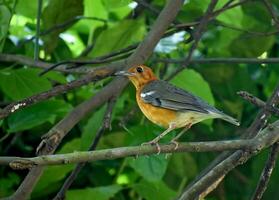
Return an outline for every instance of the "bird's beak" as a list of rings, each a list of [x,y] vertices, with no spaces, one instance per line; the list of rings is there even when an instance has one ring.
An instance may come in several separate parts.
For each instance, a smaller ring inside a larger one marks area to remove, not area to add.
[[[135,76],[135,74],[127,71],[119,71],[117,72],[113,75],[120,76]]]

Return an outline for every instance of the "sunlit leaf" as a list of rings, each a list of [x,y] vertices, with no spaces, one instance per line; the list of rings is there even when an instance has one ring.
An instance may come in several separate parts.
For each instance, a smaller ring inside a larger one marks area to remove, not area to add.
[[[67,21],[72,19],[77,16],[82,15],[83,11],[83,1],[77,0],[50,0],[47,7],[43,10],[42,18],[43,20],[44,29],[48,29],[55,26],[66,22]],[[45,36],[43,38],[45,42],[45,48],[47,52],[47,53],[51,53],[55,48],[57,46],[58,38],[58,37],[60,33],[65,31],[70,26],[67,26],[56,30]]]
[[[113,51],[118,50],[127,46],[133,44],[142,40],[145,33],[145,25],[143,19],[139,19],[141,20],[125,20],[102,32],[100,36],[97,38],[96,43],[91,55],[97,57],[95,56],[100,56],[110,52]]]

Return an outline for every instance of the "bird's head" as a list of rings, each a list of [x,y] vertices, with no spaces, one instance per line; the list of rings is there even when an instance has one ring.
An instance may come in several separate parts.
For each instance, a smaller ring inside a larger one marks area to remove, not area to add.
[[[132,67],[126,71],[120,71],[115,74],[116,75],[123,76],[127,76],[129,79],[134,85],[137,89],[141,88],[143,86],[147,83],[149,82],[157,79],[152,70],[148,67],[143,65],[138,65],[140,66],[136,66]]]

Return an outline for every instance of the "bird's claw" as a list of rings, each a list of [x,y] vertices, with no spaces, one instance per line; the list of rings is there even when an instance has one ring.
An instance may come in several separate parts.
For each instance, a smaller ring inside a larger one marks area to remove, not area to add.
[[[156,145],[157,154],[158,156],[161,152],[161,149],[157,141],[152,141],[154,140],[151,141],[142,143],[141,146],[146,145],[153,145],[151,146]]]
[[[178,148],[179,143],[175,140],[171,140],[171,142],[170,143],[175,145],[174,150],[177,150]]]

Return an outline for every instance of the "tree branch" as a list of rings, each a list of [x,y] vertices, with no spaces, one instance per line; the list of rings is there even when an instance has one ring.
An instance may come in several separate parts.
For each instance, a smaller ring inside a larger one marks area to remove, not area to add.
[[[7,54],[1,54],[0,52],[0,61],[5,62],[14,62],[33,67],[37,67],[43,69],[49,68],[50,66],[54,65],[53,63],[49,63],[41,61],[36,61],[26,56],[21,55]],[[67,69],[67,65],[61,65],[54,70],[63,72],[67,73],[70,73],[85,74],[92,72],[92,68],[86,67],[81,68],[83,69]]]
[[[249,93],[245,91],[240,91],[236,93],[246,100],[255,105],[258,107],[262,108],[266,108],[269,112],[277,116],[279,116],[279,109],[275,107],[275,104],[271,105],[272,106],[267,106],[265,102]]]
[[[148,145],[143,146],[127,147],[114,148],[112,149],[89,151],[69,153],[65,154],[60,154],[44,156],[40,156],[32,158],[4,157],[0,157],[0,164],[8,164],[14,169],[25,169],[34,166],[56,165],[77,163],[101,160],[108,160],[132,156],[148,155],[157,153],[157,149],[156,146]],[[263,149],[268,147],[278,141],[279,137],[279,120],[278,120],[260,132],[258,136],[252,139],[217,141],[201,142],[197,142],[179,143],[177,150],[173,144],[168,144],[160,145],[161,151],[163,153],[192,152],[204,152],[217,151],[236,150],[240,149],[245,150],[246,156],[250,156],[254,155]]]
[[[12,113],[16,112],[23,108],[50,98],[61,94],[71,90],[82,86],[87,84],[91,82],[95,82],[99,80],[103,79],[115,73],[119,67],[115,64],[110,66],[105,67],[95,68],[95,72],[89,74],[84,76],[80,79],[71,82],[66,84],[56,86],[49,90],[26,98],[10,104],[4,108],[0,111],[0,119],[2,119],[8,116]]]
[[[99,142],[101,137],[104,133],[106,130],[110,129],[111,125],[111,122],[112,112],[115,105],[116,97],[112,97],[109,101],[107,107],[104,117],[102,126],[99,129],[96,134],[96,135],[89,148],[88,151],[92,151],[95,150]],[[66,192],[72,184],[81,170],[86,164],[85,162],[83,163],[78,163],[75,168],[68,177],[59,191],[53,199],[54,200],[61,200],[65,198],[65,194]]]
[[[279,18],[278,20],[277,15],[272,6],[272,5],[269,0],[263,0],[263,2],[266,7],[268,11],[271,15],[271,16],[274,21],[275,25],[279,32]]]
[[[267,58],[263,59],[255,58],[235,58],[229,57],[231,58],[192,58],[194,59],[190,60],[190,64],[211,64],[215,63],[232,64],[278,64],[279,62],[279,58]],[[182,64],[186,64],[186,63],[185,59],[173,59],[157,58],[159,59],[154,59],[155,62],[169,63]]]
[[[207,25],[210,20],[210,17],[214,9],[217,4],[218,0],[211,0],[211,1],[205,13],[193,34],[194,43],[191,46],[187,56],[183,63],[183,65],[182,67],[178,69],[167,78],[167,80],[169,80],[173,78],[175,76],[181,71],[189,65],[192,58],[192,56],[194,52],[197,47],[200,40],[205,29]]]
[[[42,10],[42,4],[43,4],[42,0],[38,0],[37,14],[36,23],[36,35],[35,39],[34,54],[34,60],[36,60],[36,62],[39,58],[39,43],[40,29],[40,25]]]
[[[255,192],[252,198],[250,199],[255,200],[261,200],[264,193],[267,187],[267,185],[269,181],[272,174],[272,172],[275,166],[279,151],[279,144],[278,142],[272,145],[271,151],[267,160],[265,166],[263,170],[259,181]]]
[[[262,197],[267,187],[269,181],[272,174],[273,169],[275,165],[279,152],[279,143],[275,143],[272,147],[267,160],[264,168],[262,171],[261,176],[258,183],[257,187],[251,199],[254,200],[258,200],[262,199]],[[269,0],[263,0],[264,4],[271,15],[275,23],[275,25],[279,32],[279,21],[275,13]],[[270,106],[275,107],[275,104],[268,104],[266,107]],[[278,100],[279,98],[279,89],[276,95],[277,97]]]
[[[206,192],[209,187],[217,181],[220,181],[220,178],[224,177],[227,173],[240,164],[244,162],[252,156],[252,155],[244,151],[239,151],[223,153],[219,156],[205,169],[201,172],[199,176],[197,176],[193,182],[189,184],[179,199],[180,200],[185,199],[189,200],[194,199],[205,192]],[[257,135],[262,128],[267,124],[267,120],[270,115],[269,111],[264,107],[258,114],[254,121],[251,125],[245,132],[241,138],[252,138]],[[273,105],[277,105],[279,101],[279,85],[278,85],[269,99],[266,104],[268,106]]]
[[[120,93],[127,84],[127,79],[121,78],[117,78],[105,87],[99,92],[91,99],[82,103],[78,106],[55,126],[49,131],[46,137],[42,142],[39,149],[42,153],[47,154],[52,154],[56,148],[57,148],[61,141],[72,128],[76,124],[87,114],[95,108],[102,104],[114,95]],[[184,1],[182,0],[173,0],[168,2],[156,20],[150,31],[144,40],[137,48],[133,54],[127,59],[124,64],[125,68],[128,68],[130,66],[143,63],[151,54],[156,45],[173,19],[174,19],[178,12]],[[44,169],[43,167],[33,167],[23,181],[20,186],[14,194],[7,199],[18,200],[23,200],[27,199],[30,195],[33,189],[40,177]]]

